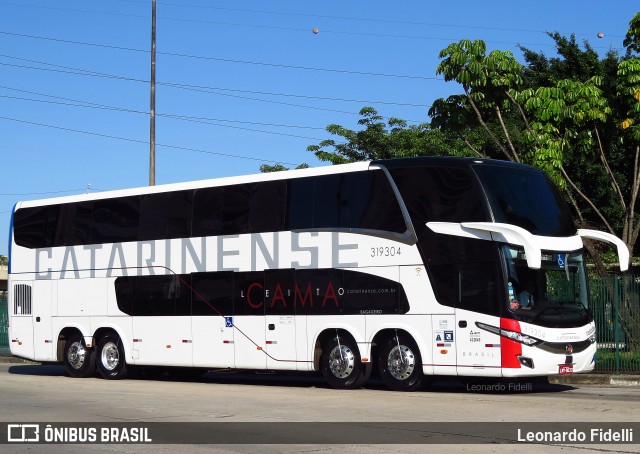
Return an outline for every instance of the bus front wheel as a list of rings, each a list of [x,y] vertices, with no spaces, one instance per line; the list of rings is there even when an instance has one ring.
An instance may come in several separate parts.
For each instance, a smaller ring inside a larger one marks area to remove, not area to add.
[[[117,334],[113,333],[108,333],[101,337],[98,343],[97,354],[97,367],[101,376],[106,379],[122,379],[127,377],[127,366],[125,360],[124,350],[121,340]]]
[[[93,376],[95,373],[95,356],[92,350],[86,346],[83,336],[79,334],[73,334],[67,338],[64,350],[64,364],[67,371],[72,378],[84,378]]]
[[[321,371],[326,381],[332,388],[339,389],[353,389],[362,386],[370,374],[370,367],[362,363],[356,343],[348,337],[344,337],[337,336],[330,339],[323,344],[320,362]]]
[[[417,346],[411,337],[401,334],[387,338],[380,351],[380,355],[378,363],[381,377],[386,386],[395,391],[412,391],[419,388],[422,384],[423,379],[422,364],[421,357]]]

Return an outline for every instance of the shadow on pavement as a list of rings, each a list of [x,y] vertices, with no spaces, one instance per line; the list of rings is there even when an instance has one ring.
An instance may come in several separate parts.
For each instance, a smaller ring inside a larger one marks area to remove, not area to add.
[[[129,379],[170,382],[183,382],[229,384],[259,386],[303,387],[330,389],[320,374],[315,373],[230,371],[204,371],[192,369],[170,368],[133,368]],[[568,384],[551,384],[544,378],[513,380],[501,380],[484,378],[442,377],[431,377],[420,392],[487,394],[514,394],[555,393],[578,389]],[[21,364],[9,366],[8,372],[15,375],[50,376],[67,376],[64,366],[56,364]],[[372,377],[363,389],[389,391],[378,377]]]

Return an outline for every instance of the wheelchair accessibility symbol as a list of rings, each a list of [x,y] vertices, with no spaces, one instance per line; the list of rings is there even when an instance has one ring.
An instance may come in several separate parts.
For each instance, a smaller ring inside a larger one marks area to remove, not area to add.
[[[232,328],[233,326],[233,317],[225,317],[225,327],[228,328]]]

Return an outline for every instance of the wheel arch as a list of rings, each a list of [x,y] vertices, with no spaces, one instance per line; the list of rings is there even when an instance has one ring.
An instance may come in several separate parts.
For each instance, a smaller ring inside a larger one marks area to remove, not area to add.
[[[64,358],[64,351],[67,340],[70,336],[77,334],[85,338],[87,333],[84,332],[82,327],[75,325],[70,325],[61,329],[58,334],[56,348],[56,362],[63,362]],[[93,345],[90,347],[93,348]]]
[[[401,327],[384,327],[377,331],[373,336],[370,343],[370,352],[368,352],[372,361],[377,361],[378,357],[378,348],[384,343],[386,339],[394,337],[397,335],[403,335],[411,338],[418,348],[418,352],[424,365],[425,358],[429,358],[431,354],[429,347],[424,341],[426,340],[423,336],[419,336],[410,329],[406,329]]]
[[[313,352],[313,366],[315,371],[320,370],[320,360],[322,353],[322,347],[329,339],[333,338],[337,335],[341,337],[347,337],[353,341],[361,351],[361,343],[358,343],[354,335],[347,329],[343,327],[324,328],[316,337]],[[362,356],[362,351],[359,352]]]
[[[131,350],[128,338],[122,334],[120,330],[114,326],[105,325],[100,327],[95,330],[93,336],[93,340],[94,346],[97,346],[99,339],[108,333],[112,333],[116,334],[119,338],[122,344],[124,350],[125,356],[125,362],[131,364],[131,361],[127,361],[131,356]]]

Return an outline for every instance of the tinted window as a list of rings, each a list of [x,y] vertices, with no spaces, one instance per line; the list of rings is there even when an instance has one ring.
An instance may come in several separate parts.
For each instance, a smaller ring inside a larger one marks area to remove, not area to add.
[[[392,176],[401,194],[415,224],[422,224],[433,221],[446,222],[487,221],[489,217],[485,210],[485,206],[481,190],[475,181],[475,177],[464,169],[441,167],[410,167],[391,170]]]
[[[83,202],[79,203],[60,205],[59,220],[56,233],[56,245],[69,246],[74,245],[91,244],[91,238],[93,206],[93,202]]]
[[[406,231],[407,227],[400,208],[398,201],[386,176],[382,171],[367,172],[372,175],[370,185],[367,189],[368,197],[366,200],[366,205],[362,210],[362,216],[359,223],[361,228],[402,233]]]
[[[317,177],[315,186],[313,223],[315,228],[342,228],[383,230],[402,233],[406,228],[398,202],[388,181],[382,171],[367,171],[352,173]]]
[[[335,228],[340,226],[341,196],[341,191],[342,175],[327,175],[315,177],[315,187],[313,203],[313,224],[314,228],[324,228],[333,227]]]
[[[314,206],[313,202],[314,186],[315,178],[301,178],[287,181],[288,191],[287,217],[286,222],[286,229],[290,230],[303,229],[309,229],[313,227],[313,212]]]
[[[234,315],[264,315],[265,299],[264,272],[247,272],[245,273],[235,273],[234,279],[235,294],[239,296],[234,300]]]
[[[118,306],[121,311],[130,315],[139,316],[162,316],[189,315],[191,311],[190,303],[191,299],[189,286],[182,282],[190,276],[166,275],[164,276],[122,277],[117,278],[115,284]]]
[[[287,193],[287,186],[285,181],[275,181],[273,182],[264,182],[254,185],[251,197],[250,228],[253,233],[280,231],[285,228]]]
[[[458,283],[458,300],[456,306],[462,309],[486,314],[499,315],[499,310],[496,306],[496,301],[500,301],[498,293],[497,263],[484,263],[463,264],[459,266]]]
[[[215,316],[232,315],[234,298],[233,291],[233,272],[219,272],[215,273],[196,273],[192,274],[192,284],[193,288],[192,305],[192,315],[197,316],[211,315]]]
[[[335,269],[299,270],[282,269],[259,272],[206,272],[187,275],[118,277],[115,282],[115,288],[118,307],[125,314],[139,316],[170,316],[191,314],[195,316],[248,315],[284,315],[393,314],[409,312],[409,304],[401,284],[391,280],[355,271]]]
[[[344,271],[340,269],[319,269],[315,270],[302,270],[296,271],[296,306],[298,314],[321,315],[341,314],[344,310],[344,295],[340,295],[339,289],[343,287]]]
[[[17,210],[14,216],[14,232],[17,243],[30,248],[194,237],[311,229],[355,229],[378,230],[403,233],[406,227],[400,208],[389,182],[381,170],[239,185],[136,196],[50,206],[46,208],[29,208]]]
[[[48,207],[35,207],[37,208],[20,209],[15,212],[14,217],[14,233],[16,244],[24,247],[33,248],[44,247],[47,229],[47,219]]]
[[[249,218],[250,196],[251,192],[250,185],[235,185],[235,186],[201,189],[195,191],[193,221],[193,236],[209,236],[249,233]]]
[[[181,191],[175,192],[147,195],[141,196],[141,205],[139,240],[150,240],[170,238],[178,238],[189,237],[191,234],[191,222],[193,199],[193,191]]]
[[[122,198],[99,200],[94,202],[93,211],[92,237],[91,243],[111,243],[133,241],[137,241],[138,237],[139,217],[139,206],[140,200],[138,196]]]
[[[390,314],[408,311],[408,305],[402,284],[391,280],[360,272],[344,271],[344,298],[345,312],[351,314],[377,314],[381,313]]]
[[[440,304],[492,315],[500,315],[502,309],[500,302],[505,300],[501,289],[500,279],[501,267],[495,242],[457,237],[453,236],[432,234],[422,243],[429,258],[428,266],[430,278],[437,299]]]
[[[495,222],[511,224],[524,228],[535,235],[548,236],[572,236],[576,234],[576,228],[569,210],[557,189],[542,171],[534,169],[518,169],[510,167],[487,166],[474,166],[474,170],[478,175],[483,185],[492,210]]]
[[[295,304],[295,278],[293,269],[283,269],[279,270],[265,270],[265,315],[295,315],[296,311]]]

